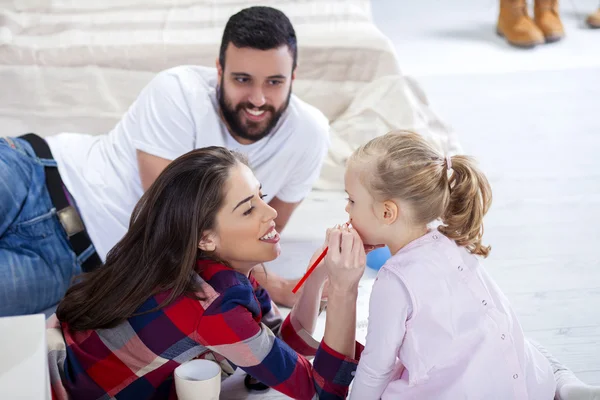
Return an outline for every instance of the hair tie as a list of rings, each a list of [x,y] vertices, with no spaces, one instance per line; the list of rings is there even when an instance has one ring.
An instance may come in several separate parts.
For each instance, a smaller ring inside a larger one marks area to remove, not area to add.
[[[449,155],[447,155],[446,158],[447,169],[450,170],[452,169],[452,163],[451,156]]]

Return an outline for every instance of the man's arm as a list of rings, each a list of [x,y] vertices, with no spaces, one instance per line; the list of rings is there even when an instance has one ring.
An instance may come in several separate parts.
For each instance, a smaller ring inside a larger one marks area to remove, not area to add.
[[[184,89],[180,81],[180,75],[185,74],[185,67],[178,67],[158,74],[145,86],[120,122],[123,131],[128,133],[132,144],[135,149],[142,189],[146,191],[170,162],[194,148],[196,130]]]
[[[167,166],[172,161],[149,154],[140,150],[136,150],[140,178],[144,192],[147,191],[160,174]]]

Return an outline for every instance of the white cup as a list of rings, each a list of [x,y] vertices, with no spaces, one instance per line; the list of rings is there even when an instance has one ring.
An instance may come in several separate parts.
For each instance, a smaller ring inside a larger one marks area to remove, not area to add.
[[[174,372],[177,397],[181,400],[218,400],[221,389],[221,369],[219,365],[211,360],[197,359],[185,363],[176,368]]]

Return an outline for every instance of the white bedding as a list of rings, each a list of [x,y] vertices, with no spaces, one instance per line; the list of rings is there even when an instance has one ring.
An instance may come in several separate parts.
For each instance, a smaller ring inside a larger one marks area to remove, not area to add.
[[[0,0],[0,135],[14,135],[29,131],[47,135],[63,131],[103,133],[111,129],[142,88],[156,72],[180,64],[214,65],[224,25],[229,16],[240,9],[256,2],[248,0],[153,0],[110,0],[96,3],[86,0]],[[313,0],[303,1],[282,0],[259,2],[280,8],[290,17],[298,34],[299,50],[299,66],[294,91],[299,97],[319,108],[332,123],[332,147],[317,188],[339,188],[345,159],[356,146],[391,129],[413,129],[429,137],[443,149],[458,152],[458,143],[429,108],[412,81],[403,77],[392,44],[372,23],[369,0]]]

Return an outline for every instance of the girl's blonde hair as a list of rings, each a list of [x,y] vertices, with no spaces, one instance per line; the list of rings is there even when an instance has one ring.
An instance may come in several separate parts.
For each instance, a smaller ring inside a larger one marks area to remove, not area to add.
[[[410,206],[409,215],[413,223],[429,223],[439,219],[443,222],[437,229],[460,246],[465,246],[470,253],[487,257],[491,248],[482,244],[483,228],[483,219],[491,204],[492,196],[489,182],[471,157],[461,155],[448,157],[442,155],[422,137],[416,133],[404,131],[395,131],[374,139],[357,149],[350,158],[349,163],[363,162],[362,181],[376,200],[383,201],[397,198],[405,202]]]

